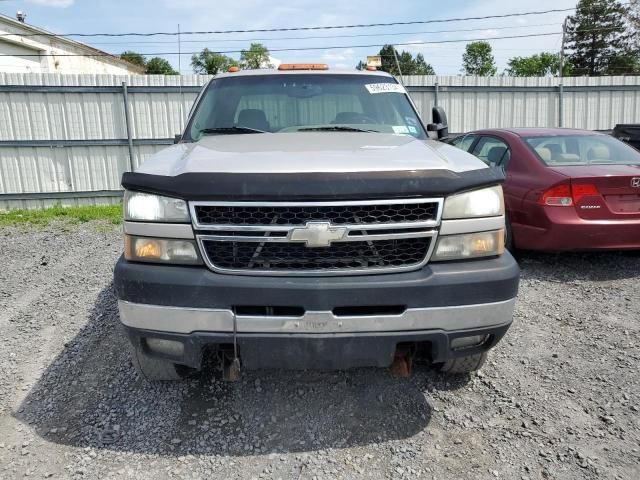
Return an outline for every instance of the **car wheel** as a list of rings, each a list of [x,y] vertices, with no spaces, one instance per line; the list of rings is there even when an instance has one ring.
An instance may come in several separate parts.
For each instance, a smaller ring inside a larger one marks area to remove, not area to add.
[[[476,354],[462,357],[453,358],[444,363],[440,368],[441,372],[449,374],[461,374],[468,373],[479,370],[485,363],[489,352],[484,352]]]
[[[139,347],[132,347],[131,352],[132,362],[138,374],[147,380],[152,382],[157,381],[173,381],[180,380],[183,378],[178,371],[176,364],[167,360],[155,358],[148,355]]]

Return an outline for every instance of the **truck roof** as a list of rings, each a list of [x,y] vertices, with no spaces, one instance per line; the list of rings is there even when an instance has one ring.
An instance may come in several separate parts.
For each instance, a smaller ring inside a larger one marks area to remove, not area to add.
[[[375,76],[394,77],[388,73],[377,70],[373,71],[363,70],[362,71],[355,69],[338,69],[316,70],[312,69],[304,70],[289,70],[267,69],[256,69],[242,70],[235,72],[226,72],[217,74],[214,78],[220,78],[238,76],[253,76],[276,75],[300,75],[304,74],[323,75],[360,75]]]

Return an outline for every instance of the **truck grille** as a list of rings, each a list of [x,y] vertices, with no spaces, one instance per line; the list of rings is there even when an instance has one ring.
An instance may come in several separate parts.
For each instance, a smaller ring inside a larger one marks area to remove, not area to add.
[[[348,242],[335,243],[325,248],[309,248],[301,243],[267,243],[263,245],[253,242],[218,242],[210,240],[203,240],[204,249],[211,263],[222,269],[237,270],[262,270],[285,271],[295,270],[299,271],[320,270],[326,271],[352,269],[373,269],[419,265],[423,260],[429,248],[431,237],[409,239]]]
[[[205,262],[212,270],[224,273],[279,275],[321,275],[377,273],[418,269],[426,263],[435,244],[436,229],[439,224],[442,204],[442,199],[409,199],[348,202],[191,202],[190,207],[197,239]]]
[[[378,224],[400,222],[430,221],[436,218],[438,207],[437,203],[396,203],[392,204],[310,206],[292,206],[274,207],[270,206],[212,205],[199,205],[194,208],[199,225],[304,225],[307,221],[328,220],[337,225],[352,224]]]

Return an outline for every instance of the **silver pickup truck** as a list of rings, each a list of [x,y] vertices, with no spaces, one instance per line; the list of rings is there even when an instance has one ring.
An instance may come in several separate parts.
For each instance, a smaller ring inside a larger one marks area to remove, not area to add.
[[[414,359],[425,360],[450,373],[476,371],[510,326],[519,280],[519,267],[504,247],[503,173],[455,147],[428,138],[446,133],[446,122],[440,109],[434,109],[435,123],[424,126],[405,88],[390,75],[376,71],[332,71],[321,65],[288,64],[276,70],[234,71],[214,77],[198,96],[178,143],[152,156],[138,170],[123,175],[125,251],[114,270],[121,320],[133,344],[133,363],[147,380],[177,379],[202,368],[204,354],[217,362],[227,379],[236,379],[243,368],[338,369],[367,366],[390,367],[398,374],[407,375]]]

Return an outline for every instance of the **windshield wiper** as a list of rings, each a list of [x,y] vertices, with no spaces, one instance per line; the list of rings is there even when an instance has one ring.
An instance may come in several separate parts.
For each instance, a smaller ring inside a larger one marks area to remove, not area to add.
[[[253,133],[270,133],[263,130],[256,129],[248,127],[240,126],[232,126],[228,127],[221,127],[207,128],[200,130],[200,134],[230,134]]]
[[[333,126],[328,126],[306,127],[297,129],[297,131],[336,131],[357,132],[375,132],[380,133],[380,131],[372,129],[364,129],[353,127],[347,126],[331,125]]]

